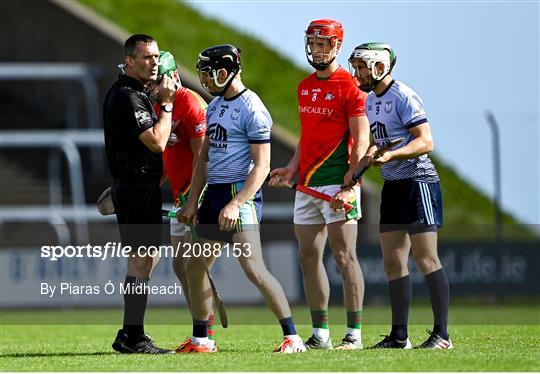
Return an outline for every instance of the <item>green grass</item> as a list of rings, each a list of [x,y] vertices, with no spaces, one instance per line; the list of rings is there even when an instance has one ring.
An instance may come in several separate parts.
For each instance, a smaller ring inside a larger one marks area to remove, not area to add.
[[[459,320],[463,324],[453,324],[450,329],[455,347],[454,351],[377,351],[367,350],[346,352],[330,351],[314,351],[303,354],[283,355],[271,354],[272,349],[280,342],[281,332],[266,308],[229,308],[231,326],[227,329],[218,328],[216,333],[219,350],[217,354],[188,354],[164,356],[122,355],[114,353],[110,347],[118,326],[112,324],[111,320],[120,320],[121,310],[84,310],[68,312],[77,315],[87,322],[95,322],[98,316],[108,324],[58,325],[12,325],[16,321],[36,321],[56,315],[57,322],[66,315],[53,311],[3,311],[0,340],[0,370],[5,371],[272,371],[535,371],[540,370],[540,330],[538,313],[535,308],[526,306],[491,307],[466,306],[452,308],[452,320]],[[192,332],[186,310],[154,308],[148,311],[148,320],[159,324],[148,325],[147,330],[160,346],[173,348]],[[380,317],[388,318],[388,307],[368,307],[365,311],[363,334],[364,345],[368,346],[377,342],[388,329]],[[429,327],[428,318],[430,312],[428,306],[417,306],[411,311],[412,321],[427,320],[422,324],[413,324],[410,329],[412,344],[418,344],[426,338],[425,329]],[[334,344],[338,341],[344,329],[342,322],[343,310],[332,307],[330,314]],[[298,306],[294,311],[298,321],[306,322],[307,308]],[[301,335],[307,338],[311,326],[303,324],[298,326]],[[476,321],[487,325],[464,323]],[[517,323],[512,325],[502,323]]]

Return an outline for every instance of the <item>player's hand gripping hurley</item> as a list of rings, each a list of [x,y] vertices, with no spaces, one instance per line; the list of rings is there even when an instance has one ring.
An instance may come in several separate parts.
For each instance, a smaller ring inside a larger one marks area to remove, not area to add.
[[[310,188],[296,183],[288,180],[282,179],[278,177],[281,183],[285,184],[288,187],[292,189],[319,199],[330,202],[332,201],[333,197],[329,195]],[[346,203],[342,206],[346,213],[347,213],[354,208],[352,204]],[[266,181],[270,180],[270,176],[268,176]]]
[[[401,137],[396,139],[395,139],[387,143],[383,146],[377,149],[373,156],[373,159],[379,158],[392,148],[397,145],[403,142],[405,138]],[[352,176],[352,181],[356,184],[363,174],[370,168],[371,164],[369,164],[365,166],[356,171]],[[342,188],[348,187],[346,186],[342,186]]]

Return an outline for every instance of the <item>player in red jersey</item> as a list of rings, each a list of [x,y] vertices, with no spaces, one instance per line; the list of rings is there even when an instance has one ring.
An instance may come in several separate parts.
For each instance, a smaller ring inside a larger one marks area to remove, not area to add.
[[[168,75],[172,77],[178,87],[174,98],[172,113],[172,129],[168,144],[163,154],[163,160],[164,168],[161,183],[168,179],[172,187],[175,206],[174,211],[179,210],[181,206],[180,195],[187,199],[190,189],[193,170],[201,151],[206,129],[206,110],[207,104],[201,96],[192,90],[182,87],[179,75],[173,55],[169,52],[160,51],[158,76]],[[175,273],[182,285],[188,306],[190,305],[188,284],[186,272],[186,257],[182,256],[187,248],[182,245],[190,241],[189,228],[175,218],[171,218],[170,223],[171,244],[176,251],[176,255],[173,259],[173,266]],[[214,318],[213,313],[210,317],[209,337],[214,345]],[[156,113],[159,113],[160,107],[156,106]]]
[[[357,220],[361,217],[359,185],[341,190],[341,184],[352,185],[352,176],[369,145],[369,125],[364,108],[367,95],[359,91],[349,73],[335,61],[343,40],[343,29],[341,23],[328,19],[311,21],[306,31],[305,44],[307,60],[317,70],[298,85],[299,114],[301,121],[301,136],[295,154],[286,167],[272,170],[270,185],[276,187],[286,187],[282,180],[291,180],[298,174],[300,184],[334,196],[330,203],[296,192],[294,219],[296,236],[299,243],[299,255],[303,273],[306,296],[311,312],[314,333],[305,344],[308,349],[333,349],[328,327],[329,284],[322,260],[327,236],[336,262],[342,274],[347,315],[347,329],[338,349],[361,349],[361,324],[364,287],[363,276],[356,255]],[[342,208],[345,202],[352,203],[356,208],[346,214]]]

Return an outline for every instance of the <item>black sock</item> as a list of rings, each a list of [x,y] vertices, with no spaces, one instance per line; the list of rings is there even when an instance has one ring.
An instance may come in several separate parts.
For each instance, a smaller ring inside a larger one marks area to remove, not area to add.
[[[284,336],[291,335],[295,335],[297,334],[294,323],[292,317],[290,317],[279,320],[279,322],[282,328]]]
[[[405,340],[408,336],[407,326],[408,324],[408,318],[410,302],[412,297],[412,289],[410,276],[408,275],[388,282],[390,299],[392,312],[392,324],[391,337],[401,340]]]
[[[193,319],[193,337],[202,338],[208,337],[208,330],[209,320],[199,320]]]
[[[144,333],[144,318],[148,299],[147,291],[148,279],[145,279],[132,276],[126,276],[124,284],[125,291],[124,296],[124,315],[123,328],[129,338],[135,340]]]
[[[448,339],[447,325],[448,323],[449,295],[449,283],[443,268],[440,269],[424,276],[428,287],[434,318],[434,325],[433,332],[445,339]]]

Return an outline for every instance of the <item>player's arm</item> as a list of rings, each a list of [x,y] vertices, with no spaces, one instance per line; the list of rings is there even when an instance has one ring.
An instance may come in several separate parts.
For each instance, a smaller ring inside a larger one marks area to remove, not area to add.
[[[351,174],[351,179],[353,174],[372,164],[373,158],[377,150],[377,147],[375,142],[372,136],[370,134],[369,139],[369,143],[365,154],[360,160],[355,171]],[[352,180],[349,184],[344,184],[344,186],[351,186],[355,184]]]
[[[299,170],[300,160],[300,143],[298,143],[295,149],[295,152],[288,164],[287,167],[291,172],[293,177],[297,174]]]
[[[170,135],[172,122],[172,113],[161,110],[158,122],[140,134],[139,138],[144,145],[151,151],[155,153],[162,153],[165,149]],[[158,97],[162,105],[168,104],[172,105],[174,99],[175,91],[174,84],[171,78],[165,76],[157,89]]]
[[[300,143],[298,143],[295,149],[295,152],[293,156],[285,167],[275,169],[271,171],[270,176],[269,186],[281,188],[290,186],[283,182],[292,180],[298,173],[300,164]],[[284,180],[282,183],[282,179]]]
[[[365,166],[364,163],[367,164],[365,165],[370,164],[376,151],[377,151],[377,147],[373,137],[370,134],[370,138],[368,148],[364,156],[361,160],[359,167]]]
[[[195,170],[199,158],[202,151],[205,137],[198,137],[190,140],[190,145],[193,155],[192,171],[193,170]]]
[[[363,157],[370,148],[370,132],[369,123],[367,116],[363,115],[349,118],[349,131],[353,140],[353,146],[351,151],[349,169],[347,173],[344,176],[343,186],[347,186],[334,195],[332,200],[330,203],[330,207],[334,209],[341,209],[345,203],[352,201],[357,196],[353,188],[356,183],[352,181],[352,176],[359,167]]]
[[[232,201],[235,204],[240,207],[242,205],[252,197],[260,188],[266,179],[267,176],[270,171],[270,143],[263,143],[261,144],[250,144],[250,150],[252,158],[254,161],[254,167],[248,176],[242,188],[237,195]]]
[[[198,199],[204,188],[207,182],[207,177],[208,155],[210,140],[208,136],[204,136],[201,147],[192,175],[192,182],[190,194],[188,201],[192,200],[196,203],[198,203]]]
[[[208,155],[210,140],[208,136],[205,136],[192,174],[191,188],[187,202],[177,214],[178,221],[188,224],[193,224],[197,222],[198,201],[201,194],[207,181],[207,177]]]
[[[370,147],[370,133],[369,122],[366,115],[349,118],[349,131],[354,142],[351,152],[349,170],[344,177],[344,185],[353,185],[352,176],[359,166],[360,162]]]
[[[247,178],[242,188],[238,193],[222,210],[219,217],[219,223],[222,230],[228,231],[234,228],[235,223],[239,216],[240,207],[252,197],[261,187],[270,171],[270,142],[265,143],[250,143],[250,148],[251,156],[254,162],[254,166]]]
[[[433,151],[434,145],[430,127],[428,121],[421,124],[410,128],[407,130],[413,135],[414,139],[405,146],[392,151],[387,152],[379,158],[373,160],[373,165],[379,165],[394,160],[398,160],[415,158]]]

